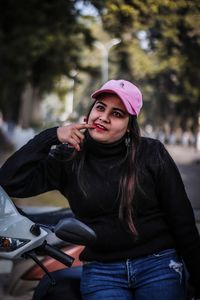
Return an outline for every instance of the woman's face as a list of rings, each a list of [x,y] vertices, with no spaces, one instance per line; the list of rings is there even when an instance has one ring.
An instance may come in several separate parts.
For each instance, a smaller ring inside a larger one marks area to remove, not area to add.
[[[103,94],[98,97],[89,115],[88,124],[92,124],[96,128],[89,129],[89,133],[94,140],[104,143],[111,143],[116,141],[123,137],[127,130],[129,120],[129,116],[123,103],[117,95],[113,94]]]

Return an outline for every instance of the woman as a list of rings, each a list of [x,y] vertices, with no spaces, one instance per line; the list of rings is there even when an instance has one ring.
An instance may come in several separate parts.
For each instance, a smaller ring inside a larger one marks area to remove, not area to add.
[[[189,273],[189,279],[196,295],[200,298],[200,238],[196,227],[192,209],[186,194],[182,180],[175,164],[164,147],[159,141],[148,138],[140,137],[137,120],[142,104],[142,96],[140,90],[133,84],[124,80],[110,80],[92,95],[95,100],[88,114],[86,124],[73,124],[61,127],[48,129],[40,133],[12,156],[8,160],[0,170],[0,183],[10,196],[19,197],[28,197],[51,190],[57,189],[69,200],[71,208],[78,219],[90,226],[97,233],[97,239],[93,245],[85,248],[80,257],[84,262],[81,288],[83,299],[88,300],[98,299],[171,300],[180,300],[185,298],[185,276],[183,259]],[[53,144],[57,146],[52,149]]]

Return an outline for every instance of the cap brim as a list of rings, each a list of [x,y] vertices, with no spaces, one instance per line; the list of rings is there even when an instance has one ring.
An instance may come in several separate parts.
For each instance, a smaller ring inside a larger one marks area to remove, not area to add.
[[[128,113],[132,115],[137,115],[135,111],[131,105],[130,105],[129,101],[125,99],[125,95],[124,93],[122,94],[120,90],[119,92],[116,88],[115,90],[109,89],[101,89],[99,90],[98,90],[93,93],[92,93],[91,97],[94,99],[96,99],[97,96],[104,93],[111,93],[115,94],[120,98],[124,105]]]

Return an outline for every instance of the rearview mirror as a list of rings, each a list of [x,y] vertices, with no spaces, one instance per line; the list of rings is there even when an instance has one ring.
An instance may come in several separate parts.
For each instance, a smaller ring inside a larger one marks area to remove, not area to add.
[[[74,218],[67,218],[59,221],[57,225],[55,226],[54,231],[57,237],[65,241],[80,245],[91,245],[96,238],[96,235],[94,231],[89,227],[85,224],[78,220]]]

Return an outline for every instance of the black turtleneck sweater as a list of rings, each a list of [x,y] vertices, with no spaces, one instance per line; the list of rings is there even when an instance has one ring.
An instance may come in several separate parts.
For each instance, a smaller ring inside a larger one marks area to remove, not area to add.
[[[196,227],[192,208],[188,199],[178,170],[171,157],[159,141],[147,138],[142,138],[137,151],[138,173],[139,185],[136,189],[133,204],[136,228],[138,233],[137,240],[129,231],[127,225],[119,221],[119,199],[118,195],[120,175],[122,174],[122,161],[126,153],[126,147],[123,139],[113,144],[103,144],[96,142],[91,138],[87,138],[86,144],[84,168],[81,173],[86,193],[84,195],[77,178],[76,166],[74,168],[74,159],[70,159],[73,149],[61,144],[57,139],[56,128],[52,128],[44,131],[36,136],[7,160],[0,170],[0,183],[10,196],[23,198],[33,196],[48,191],[57,189],[67,198],[76,217],[91,227],[97,233],[97,241],[91,246],[86,248],[81,254],[81,260],[113,261],[141,257],[152,253],[156,251],[173,247],[177,248],[184,260],[191,277],[191,281],[199,297],[200,295],[200,239]],[[51,150],[52,145],[58,145],[55,149]]]

